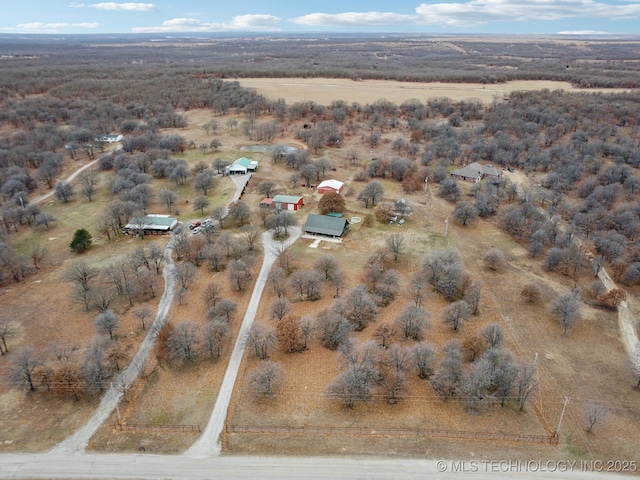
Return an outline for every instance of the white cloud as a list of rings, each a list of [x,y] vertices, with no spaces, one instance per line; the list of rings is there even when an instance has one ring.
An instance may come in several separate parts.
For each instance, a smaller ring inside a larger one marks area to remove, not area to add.
[[[605,31],[587,30],[580,30],[576,31],[560,31],[556,33],[559,35],[609,35],[610,33]]]
[[[440,25],[456,27],[466,27],[496,22],[531,21],[550,21],[577,18],[591,18],[613,20],[636,18],[640,16],[640,3],[636,0],[621,0],[629,4],[611,4],[599,2],[595,0],[529,0],[525,2],[521,0],[470,0],[465,2],[424,3],[415,8],[415,14],[410,15],[387,12],[348,12],[336,14],[314,13],[290,19],[292,23],[310,26],[373,26],[407,24]]]
[[[94,8],[102,10],[121,11],[129,11],[144,12],[148,12],[156,10],[156,5],[149,3],[125,3],[107,2],[102,3],[92,4],[88,5],[89,8]]]
[[[334,14],[314,13],[290,19],[292,23],[310,26],[374,26],[400,24],[415,23],[421,19],[416,15],[407,15],[388,12],[344,12],[346,13]]]
[[[243,15],[234,17],[231,21],[219,23],[209,23],[193,18],[176,18],[164,21],[161,26],[155,27],[137,27],[132,29],[133,32],[138,33],[171,32],[215,32],[238,31],[275,31],[280,30],[279,24],[281,19],[271,15]]]
[[[80,3],[74,2],[73,1],[69,3],[68,7],[71,8],[81,8],[85,6],[85,4],[84,3]]]
[[[18,24],[14,30],[15,31],[39,33],[55,33],[62,29],[77,28],[86,28],[90,29],[99,27],[100,24],[96,22],[86,23],[56,23],[34,22],[30,22],[28,23]]]

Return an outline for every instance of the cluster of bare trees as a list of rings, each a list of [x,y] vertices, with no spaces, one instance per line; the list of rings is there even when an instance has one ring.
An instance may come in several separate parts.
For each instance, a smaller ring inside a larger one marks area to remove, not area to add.
[[[160,276],[164,255],[163,249],[157,243],[151,243],[145,247],[139,247],[126,257],[120,259],[101,269],[95,267],[85,260],[79,260],[66,269],[63,273],[63,279],[74,286],[72,297],[75,301],[82,303],[87,311],[96,311],[102,313],[110,310],[117,306],[119,301],[123,301],[129,306],[133,306],[135,301],[141,298],[154,298],[161,290]]]
[[[469,337],[463,345],[458,339],[452,340],[442,347],[440,355],[430,342],[420,341],[408,346],[393,343],[386,345],[375,341],[357,342],[350,338],[342,342],[339,347],[339,364],[342,370],[327,388],[327,395],[339,401],[347,408],[353,408],[360,403],[381,399],[392,404],[403,400],[409,393],[409,376],[414,375],[421,379],[428,379],[434,394],[444,400],[458,398],[471,413],[480,413],[490,405],[499,403],[503,407],[508,404],[522,410],[537,384],[534,365],[526,363],[517,363],[510,352],[503,347],[504,336],[498,324],[490,324],[483,329],[480,336]],[[407,309],[402,316],[418,314]],[[399,325],[408,325],[404,319]]]
[[[117,373],[126,361],[129,355],[121,343],[98,337],[82,346],[58,344],[38,353],[33,347],[26,346],[18,349],[12,354],[7,370],[9,383],[14,387],[32,392],[37,391],[75,400],[100,394],[109,387]],[[112,331],[117,324],[117,316],[111,310],[96,317],[96,324],[99,328]],[[108,322],[106,316],[112,317]]]
[[[220,357],[230,335],[231,323],[225,316],[213,315],[208,312],[205,324],[201,324],[194,321],[184,321],[176,325],[168,322],[160,333],[156,347],[158,360],[181,364],[191,364],[204,359],[215,361]]]

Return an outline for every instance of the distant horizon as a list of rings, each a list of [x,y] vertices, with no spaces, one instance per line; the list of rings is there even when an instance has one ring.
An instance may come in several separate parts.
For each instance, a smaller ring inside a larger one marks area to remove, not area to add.
[[[327,0],[318,4],[279,0],[258,4],[252,0],[240,0],[205,6],[199,0],[127,2],[109,2],[87,3],[71,0],[23,0],[4,10],[0,23],[0,34],[98,34],[102,35],[155,34],[177,35],[192,34],[342,34],[393,33],[435,35],[592,35],[600,36],[637,35],[640,16],[640,0],[516,0],[437,0],[421,3],[414,0],[397,0],[391,4],[385,0],[369,0],[365,3],[346,0]]]
[[[521,33],[487,32],[478,33],[470,32],[458,32],[454,33],[440,32],[391,32],[381,31],[361,32],[339,31],[330,32],[322,31],[255,32],[248,31],[226,32],[173,32],[169,33],[141,32],[99,32],[47,33],[10,33],[0,31],[0,39],[7,38],[35,38],[42,37],[57,38],[78,37],[113,38],[134,37],[154,39],[225,38],[240,38],[245,37],[264,38],[295,37],[313,37],[336,38],[340,37],[361,38],[376,38],[395,37],[399,38],[442,37],[501,37],[506,38],[510,37],[523,38],[530,37],[575,38],[579,39],[602,38],[640,39],[640,33],[593,33],[589,34],[551,33],[537,33],[533,32]]]

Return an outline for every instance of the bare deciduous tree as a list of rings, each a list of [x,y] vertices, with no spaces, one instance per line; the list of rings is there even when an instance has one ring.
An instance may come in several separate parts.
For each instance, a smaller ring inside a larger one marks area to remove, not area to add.
[[[324,280],[329,281],[333,274],[340,269],[340,266],[337,259],[331,254],[323,254],[314,264],[314,269],[322,273],[324,277]]]
[[[253,279],[253,265],[251,259],[239,259],[231,262],[227,268],[227,274],[229,279],[236,288],[240,291],[244,289]]]
[[[303,300],[314,301],[322,297],[321,292],[322,278],[321,273],[316,270],[296,270],[289,278],[289,283],[292,289],[296,292],[299,299]]]
[[[260,366],[249,375],[248,381],[251,389],[254,393],[255,396],[261,396],[270,397],[276,394],[283,386],[283,370],[280,364],[269,360],[266,360],[261,362]]]
[[[132,310],[132,314],[140,321],[142,330],[146,330],[146,321],[154,316],[153,310],[147,305],[142,305]]]
[[[217,318],[221,318],[226,319],[227,323],[231,323],[233,315],[237,312],[237,303],[228,299],[224,299],[216,305],[212,307],[207,311],[206,316],[209,320]]]
[[[454,339],[448,342],[443,348],[443,357],[438,368],[435,371],[431,379],[432,386],[438,393],[446,397],[452,397],[456,395],[459,389],[462,380],[463,372],[462,364],[463,356],[460,342]]]
[[[485,339],[490,349],[491,348],[496,348],[501,347],[504,342],[504,334],[499,324],[495,323],[491,323],[483,328],[481,332],[482,337]]]
[[[19,388],[26,388],[31,391],[35,391],[35,379],[37,370],[44,364],[40,355],[36,353],[33,347],[22,347],[14,352],[9,368],[9,380],[12,385]]]
[[[197,271],[196,267],[192,263],[188,262],[183,262],[176,265],[176,275],[180,284],[183,289],[188,289]]]
[[[416,368],[419,378],[424,379],[428,378],[433,374],[435,363],[436,354],[434,346],[427,342],[420,342],[415,344],[412,350],[414,364]]]
[[[219,358],[224,344],[230,333],[230,325],[228,322],[217,320],[207,322],[203,328],[202,339],[202,344],[206,354],[211,360],[215,360]]]
[[[112,310],[106,310],[97,316],[94,321],[95,327],[109,334],[110,339],[113,340],[113,336],[115,331],[118,327],[120,323],[120,317]]]
[[[222,289],[219,284],[215,283],[209,283],[203,292],[203,299],[206,305],[210,308],[215,307],[218,302],[222,299]]]
[[[373,335],[379,346],[386,349],[390,346],[392,340],[395,336],[397,330],[394,325],[386,324],[381,324],[376,327]]]
[[[449,305],[444,309],[443,322],[448,325],[451,325],[454,331],[457,331],[462,324],[468,319],[471,314],[471,310],[467,302],[463,300],[460,300]]]
[[[563,336],[566,336],[568,328],[574,325],[581,315],[581,302],[576,292],[569,292],[560,295],[555,299],[550,309],[550,311],[557,319],[563,329]]]
[[[364,285],[360,285],[350,290],[343,299],[335,302],[335,307],[340,310],[342,315],[350,321],[356,331],[361,331],[374,320],[377,313],[377,309],[375,303],[369,294],[368,294]]]
[[[331,350],[337,350],[348,338],[350,333],[353,329],[351,324],[344,316],[328,311],[323,311],[317,317],[316,324],[316,328],[320,340],[323,346]]]
[[[502,270],[506,265],[506,259],[504,254],[501,250],[496,247],[491,247],[488,251],[483,260],[484,264],[490,269],[496,271]]]
[[[186,321],[177,325],[170,334],[167,340],[167,347],[171,357],[175,360],[183,361],[189,364],[197,358],[197,350],[200,337],[199,332],[199,326],[196,322]]]
[[[402,333],[406,339],[421,341],[424,336],[424,331],[428,326],[428,320],[430,316],[429,312],[421,308],[414,305],[410,305],[404,309],[400,316],[395,320],[395,324]]]
[[[468,303],[472,313],[474,315],[478,314],[481,297],[481,290],[482,286],[481,282],[477,280],[473,280],[466,288],[464,292],[464,300]]]
[[[0,318],[0,354],[3,355],[8,353],[8,348],[7,343],[8,339],[16,335],[18,329],[16,322],[9,318],[4,316]]]
[[[270,308],[270,313],[272,318],[277,318],[280,322],[288,314],[291,308],[290,303],[284,298],[280,297],[280,298],[275,299]]]
[[[275,328],[259,325],[261,324],[254,324],[251,329],[246,339],[246,344],[253,352],[254,356],[264,360],[268,358],[270,353],[276,348],[278,342],[277,335]]]
[[[610,410],[608,406],[604,403],[592,400],[587,401],[585,416],[586,416],[586,433],[592,433],[597,424],[602,423],[606,418]]]
[[[386,238],[386,245],[389,250],[393,255],[395,263],[398,261],[398,256],[405,252],[405,240],[404,236],[400,233],[394,233]]]

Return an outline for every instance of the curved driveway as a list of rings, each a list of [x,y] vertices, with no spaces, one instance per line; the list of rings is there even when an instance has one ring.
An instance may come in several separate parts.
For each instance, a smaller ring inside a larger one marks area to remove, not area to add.
[[[166,323],[170,307],[175,293],[176,277],[176,272],[172,257],[173,239],[171,239],[165,248],[164,253],[165,264],[163,270],[163,275],[165,282],[165,288],[159,303],[156,316],[136,354],[128,366],[117,378],[115,383],[118,388],[111,387],[103,396],[99,406],[94,414],[81,428],[51,449],[51,453],[75,453],[84,451],[91,437],[109,417],[118,404],[123,394],[123,389],[129,388],[138,377],[143,369],[148,356],[152,349],[159,333]]]

